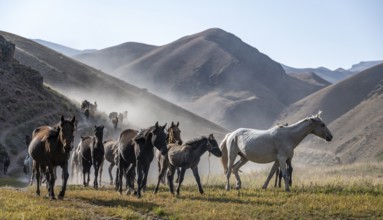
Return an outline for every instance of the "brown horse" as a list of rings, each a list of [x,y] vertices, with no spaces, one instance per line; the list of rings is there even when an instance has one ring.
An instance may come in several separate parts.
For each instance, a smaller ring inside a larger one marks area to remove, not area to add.
[[[139,198],[141,195],[141,189],[145,188],[150,164],[154,157],[154,153],[153,148],[155,147],[160,150],[163,155],[166,155],[167,151],[166,140],[166,135],[164,131],[166,124],[163,126],[159,126],[157,122],[154,126],[144,129],[139,132],[131,129],[124,130],[120,135],[119,139],[118,154],[117,160],[119,173],[118,178],[118,188],[121,195],[122,193],[122,177],[124,172],[126,174],[129,190],[128,188],[127,195],[132,190],[134,190],[134,184],[132,180],[135,174],[136,165],[137,163],[137,171],[138,175],[137,182],[138,186],[137,195]]]
[[[156,150],[156,156],[158,164],[158,170],[159,172],[157,185],[155,189],[154,193],[157,193],[160,182],[161,182],[165,183],[164,179],[168,166],[169,161],[168,160],[167,156],[162,155],[160,151]],[[182,145],[183,142],[181,138],[181,132],[179,128],[179,123],[178,121],[175,125],[173,121],[170,126],[167,130],[167,144],[175,144]],[[177,178],[176,182],[178,182],[179,178],[180,170],[179,168],[176,168],[177,172]]]
[[[170,144],[168,154],[169,166],[169,170],[167,175],[170,191],[174,195],[173,183],[173,179],[176,167],[181,167],[180,178],[178,184],[177,191],[177,195],[179,195],[180,188],[183,181],[186,169],[191,168],[199,188],[199,192],[203,195],[203,191],[198,171],[198,164],[202,155],[207,151],[218,157],[222,157],[222,153],[212,133],[207,137],[202,137],[198,139],[192,140],[182,145]]]
[[[83,173],[83,182],[84,186],[88,186],[90,178],[90,169],[93,164],[94,170],[94,182],[93,186],[97,189],[98,187],[98,175],[100,167],[103,163],[104,155],[103,134],[104,126],[94,126],[94,135],[92,136],[81,137],[81,141],[79,144],[79,150],[81,158]],[[86,173],[88,178],[86,179]],[[100,183],[101,186],[101,180]]]
[[[59,199],[63,199],[65,194],[67,182],[69,176],[68,169],[68,161],[72,147],[74,137],[75,125],[75,117],[70,120],[65,120],[63,116],[61,116],[60,122],[53,127],[47,126],[42,126],[35,129],[32,135],[32,140],[28,148],[28,152],[33,159],[33,169],[36,173],[36,181],[37,185],[36,194],[40,196],[40,171],[44,171],[48,168],[46,175],[48,186],[49,195],[50,199],[55,199],[54,189],[55,181],[55,167],[59,166],[62,168],[63,182],[61,190],[58,197]]]
[[[108,170],[110,178],[110,185],[114,184],[113,183],[113,179],[112,170],[116,163],[115,162],[115,157],[117,156],[118,150],[118,141],[116,140],[106,140],[108,141],[104,141],[104,152],[105,152],[104,156],[105,160],[109,162],[110,164],[108,168]],[[100,177],[102,174],[102,167],[100,167]]]

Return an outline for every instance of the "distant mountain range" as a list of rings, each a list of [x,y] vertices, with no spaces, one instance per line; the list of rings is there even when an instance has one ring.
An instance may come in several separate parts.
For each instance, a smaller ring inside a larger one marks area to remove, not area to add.
[[[70,57],[73,56],[83,53],[91,52],[98,51],[94,49],[80,50],[75,49],[68,47],[55,43],[39,39],[31,39],[34,41],[49,48],[59,52],[65,55]]]
[[[288,105],[325,86],[318,84],[314,85],[290,76],[286,74],[280,64],[271,59],[232,34],[216,28],[191,35],[162,46],[154,46],[135,43],[127,43],[94,52],[80,54],[73,57],[80,61],[92,66],[133,84],[142,86],[186,108],[227,128],[246,127],[268,128],[281,111]]]
[[[362,71],[379,64],[383,63],[383,59],[382,61],[363,61],[357,64],[353,65],[350,69],[346,70],[342,68],[340,68],[333,70],[324,67],[312,68],[295,68],[284,65],[282,65],[286,73],[291,74],[300,74],[315,73],[315,74],[329,82],[334,83],[340,81],[349,77],[357,73]]]

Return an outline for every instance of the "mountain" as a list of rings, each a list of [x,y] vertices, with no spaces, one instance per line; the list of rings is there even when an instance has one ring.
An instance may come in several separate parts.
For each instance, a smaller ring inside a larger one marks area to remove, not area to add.
[[[292,123],[316,112],[323,109],[323,120],[327,123],[329,128],[332,132],[334,137],[332,142],[326,143],[318,138],[308,138],[297,150],[296,157],[298,161],[328,164],[332,162],[350,163],[356,161],[372,161],[382,159],[383,151],[382,145],[383,137],[381,134],[383,131],[383,64],[379,64],[340,82],[327,87],[289,106],[281,115],[278,123]]]
[[[311,72],[307,72],[309,73],[293,73],[287,74],[293,77],[306,82],[315,86],[321,87],[317,89],[318,90],[331,84],[331,83],[323,79],[316,74]]]
[[[75,49],[68,47],[55,43],[39,39],[31,39],[34,41],[42,45],[59,52],[62,53],[62,54],[70,57],[73,56],[83,53],[91,52],[98,51],[94,49],[80,50]]]
[[[287,75],[279,64],[246,43],[234,35],[217,28],[213,28],[199,33],[184,37],[168,44],[161,46],[154,46],[135,43],[128,43],[91,53],[74,56],[78,60],[103,70],[112,75],[131,83],[147,88],[151,91],[177,103],[186,108],[225,127],[232,129],[239,127],[248,127],[265,128],[270,126],[282,109],[288,105],[313,92],[317,91],[321,86],[310,84]]]
[[[379,61],[363,61],[357,64],[352,65],[352,67],[347,71],[354,72],[360,72],[377,65],[383,63],[383,61],[381,60]]]
[[[295,68],[284,65],[282,65],[282,66],[286,73],[291,74],[299,74],[314,73],[325,80],[329,82],[334,83],[340,81],[353,75],[354,75],[354,72],[340,68],[333,70],[333,71],[324,67],[312,68]]]
[[[218,138],[227,132],[225,129],[209,121],[179,107],[152,94],[146,90],[134,86],[86,65],[65,56],[35,42],[10,33],[0,32],[6,39],[12,42],[16,45],[15,57],[23,64],[39,71],[44,79],[44,83],[80,103],[84,99],[97,101],[98,109],[107,113],[114,111],[121,112],[125,110],[129,112],[128,121],[142,128],[153,125],[157,120],[161,124],[169,123],[172,121],[180,121],[180,128],[183,132],[183,138],[187,139],[202,135],[206,135],[210,133],[216,134]]]

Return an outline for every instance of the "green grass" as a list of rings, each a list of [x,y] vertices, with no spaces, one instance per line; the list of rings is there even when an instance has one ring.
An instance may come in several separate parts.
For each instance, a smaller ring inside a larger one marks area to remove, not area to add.
[[[158,193],[154,196],[152,184],[140,199],[130,195],[120,195],[111,188],[105,187],[98,190],[73,185],[69,186],[64,200],[51,201],[45,196],[36,197],[34,193],[35,186],[20,189],[7,187],[0,188],[0,219],[383,219],[383,180],[381,170],[383,163],[378,164],[372,164],[311,169],[297,167],[294,171],[295,182],[291,192],[287,193],[282,189],[275,188],[271,186],[266,190],[259,189],[266,175],[264,171],[241,174],[244,188],[240,190],[224,191],[224,178],[220,176],[211,176],[209,180],[209,186],[204,186],[205,194],[200,195],[193,179],[189,178],[182,187],[180,196],[174,196],[169,193],[167,187],[162,185]],[[46,188],[42,187],[42,195],[47,194]],[[57,194],[60,188],[55,188]],[[2,178],[0,182],[6,180]]]

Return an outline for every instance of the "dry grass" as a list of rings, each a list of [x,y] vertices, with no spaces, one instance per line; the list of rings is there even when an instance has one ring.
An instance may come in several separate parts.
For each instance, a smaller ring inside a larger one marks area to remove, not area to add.
[[[300,219],[370,219],[383,218],[383,198],[383,163],[370,163],[328,168],[311,168],[297,167],[294,171],[294,185],[291,192],[287,193],[282,190],[271,186],[266,191],[260,189],[267,172],[261,171],[242,175],[244,189],[240,190],[224,191],[224,177],[211,176],[209,180],[209,186],[204,186],[205,194],[200,196],[192,178],[188,178],[186,184],[182,187],[180,196],[172,196],[164,185],[157,195],[152,194],[153,187],[151,185],[141,199],[132,196],[120,195],[111,188],[107,187],[98,190],[70,185],[64,200],[51,201],[44,196],[38,197],[34,196],[35,187],[18,189],[7,187],[0,188],[0,219],[154,219],[285,219],[289,218]],[[43,187],[42,194],[47,193]]]

